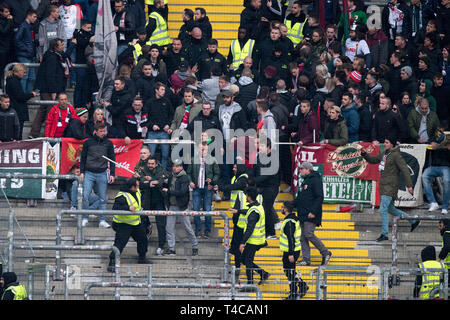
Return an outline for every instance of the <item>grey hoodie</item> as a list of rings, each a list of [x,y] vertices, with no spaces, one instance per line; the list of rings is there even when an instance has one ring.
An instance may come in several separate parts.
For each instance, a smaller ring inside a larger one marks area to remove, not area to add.
[[[65,32],[63,23],[61,19],[54,20],[56,21],[52,23],[46,18],[40,22],[39,27],[39,31],[38,35],[39,37],[38,58],[41,58],[48,49],[49,48],[49,44],[52,39],[59,38],[64,40],[64,43],[66,43]]]

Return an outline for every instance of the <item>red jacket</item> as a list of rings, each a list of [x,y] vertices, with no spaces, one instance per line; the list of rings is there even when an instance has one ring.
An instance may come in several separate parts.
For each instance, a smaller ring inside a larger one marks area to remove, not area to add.
[[[69,122],[70,118],[78,118],[75,110],[73,106],[69,105],[66,109],[60,109],[58,104],[52,107],[47,116],[46,124],[45,129],[45,137],[56,138],[62,137],[64,130],[67,126]],[[59,118],[59,114],[61,114],[60,122],[62,124],[58,127]],[[70,111],[70,117],[66,120],[68,115],[68,111]]]
[[[316,112],[310,111],[306,116],[304,120],[298,122],[297,130],[296,141],[302,141],[304,146],[310,144],[314,142],[314,137],[313,133],[315,129],[315,142],[319,142],[319,129]]]

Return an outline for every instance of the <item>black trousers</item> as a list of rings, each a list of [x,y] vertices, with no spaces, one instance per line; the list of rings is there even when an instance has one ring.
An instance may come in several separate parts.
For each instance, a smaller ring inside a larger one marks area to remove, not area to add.
[[[155,216],[156,223],[158,232],[158,248],[164,248],[164,246],[166,242],[166,216]]]
[[[262,191],[263,203],[262,203],[265,213],[265,224],[266,236],[275,235],[274,224],[277,223],[278,218],[277,217],[274,208],[274,203],[276,198],[278,194],[278,189],[272,188],[263,188]]]
[[[236,268],[240,268],[242,261],[242,254],[239,249],[240,244],[243,236],[243,229],[238,227],[235,225],[233,229],[233,234],[230,246],[230,253],[234,255],[235,259],[235,266]]]
[[[293,255],[294,257],[294,261],[292,264],[289,260],[289,253],[287,252],[283,252],[282,263],[283,261],[283,267],[285,274],[287,277],[289,282],[290,292],[292,294],[296,294],[297,292],[297,287],[299,279],[297,278],[296,277],[296,262],[298,259],[300,255],[300,251],[295,251]]]
[[[258,245],[248,244],[246,244],[244,249],[242,253],[242,261],[244,264],[246,268],[247,283],[249,284],[253,284],[253,272],[255,271],[262,277],[264,273],[264,270],[254,263],[254,260],[256,252],[262,247]]]
[[[140,257],[145,257],[147,250],[148,242],[146,234],[146,230],[145,226],[142,222],[138,225],[134,226],[124,223],[119,223],[113,222],[112,227],[115,232],[116,232],[115,237],[114,244],[119,250],[121,254],[122,252],[128,242],[131,236],[137,244],[137,252]],[[110,256],[109,256],[111,260],[115,258],[114,252],[111,252]]]

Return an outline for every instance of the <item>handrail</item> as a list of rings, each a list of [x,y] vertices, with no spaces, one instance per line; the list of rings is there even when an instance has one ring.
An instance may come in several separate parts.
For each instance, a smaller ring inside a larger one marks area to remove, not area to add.
[[[448,217],[444,215],[429,215],[423,216],[419,215],[415,214],[417,215],[402,216],[398,216],[393,218],[392,231],[392,265],[393,267],[397,267],[398,263],[398,221],[401,220],[421,220],[438,221],[442,219],[447,219]]]
[[[228,279],[228,275],[227,270],[230,265],[229,250],[229,243],[230,239],[229,228],[229,218],[226,213],[217,211],[173,211],[151,210],[141,211],[133,212],[132,215],[147,216],[168,216],[172,215],[179,216],[219,216],[224,219],[224,261],[225,271],[223,277],[225,281]],[[114,210],[62,210],[58,212],[56,219],[56,245],[61,245],[61,233],[62,217],[64,214],[87,215],[91,214],[92,215],[130,215],[130,211]],[[83,238],[82,228],[81,224],[77,224],[77,238],[80,242]],[[57,271],[58,269],[59,271],[61,263],[59,255],[56,256]]]
[[[118,248],[112,245],[111,246],[105,245],[85,245],[81,246],[77,245],[73,246],[55,245],[32,245],[33,249],[38,250],[53,250],[57,251],[64,250],[72,251],[76,250],[87,251],[113,251],[115,258],[114,257],[115,265],[115,277],[116,283],[120,283],[120,252]],[[116,301],[120,299],[120,293],[117,287],[116,289],[115,296]],[[23,245],[15,245],[14,248],[17,249],[27,249],[27,247]],[[60,266],[56,266],[56,270],[59,274],[59,271]],[[57,279],[58,281],[58,276],[55,276]]]

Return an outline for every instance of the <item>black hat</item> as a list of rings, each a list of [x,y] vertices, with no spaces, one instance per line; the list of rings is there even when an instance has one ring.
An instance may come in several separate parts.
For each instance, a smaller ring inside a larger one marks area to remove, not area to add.
[[[136,31],[136,33],[142,35],[147,34],[146,28],[144,27],[139,27]]]
[[[4,272],[1,277],[5,280],[4,281],[5,286],[6,286],[12,283],[17,282],[17,275],[13,272]]]
[[[284,201],[283,204],[284,207],[288,209],[287,210],[291,213],[292,213],[295,207],[294,202],[295,201]]]

